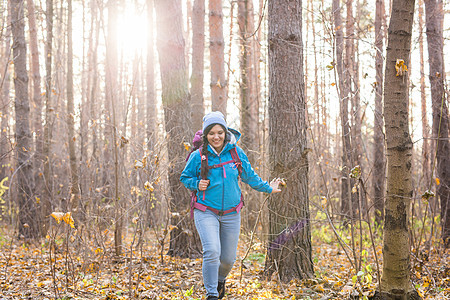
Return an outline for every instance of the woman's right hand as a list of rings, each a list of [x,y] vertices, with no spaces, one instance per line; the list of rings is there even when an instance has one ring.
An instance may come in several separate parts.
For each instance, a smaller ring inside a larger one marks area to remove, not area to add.
[[[204,179],[200,180],[198,188],[201,191],[205,191],[207,188],[210,182],[209,180],[202,180]]]

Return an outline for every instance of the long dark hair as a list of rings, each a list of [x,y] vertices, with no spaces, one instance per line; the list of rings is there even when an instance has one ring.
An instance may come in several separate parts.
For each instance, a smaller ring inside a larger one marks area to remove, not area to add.
[[[208,166],[207,161],[203,159],[203,156],[207,156],[210,154],[208,149],[208,145],[209,143],[207,137],[208,134],[211,129],[216,125],[220,125],[223,129],[225,132],[225,136],[224,143],[230,141],[229,131],[224,126],[220,124],[215,123],[206,127],[204,131],[203,130],[202,140],[201,155],[202,153],[201,170],[201,174],[200,174],[202,179],[207,179],[208,174],[209,170]]]

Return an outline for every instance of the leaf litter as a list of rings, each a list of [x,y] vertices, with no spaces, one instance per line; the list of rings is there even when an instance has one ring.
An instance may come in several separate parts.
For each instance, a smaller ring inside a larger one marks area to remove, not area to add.
[[[124,239],[124,255],[119,259],[114,259],[114,233],[107,230],[103,232],[103,241],[94,247],[76,236],[76,231],[66,228],[66,232],[52,237],[48,236],[40,245],[35,242],[25,243],[16,239],[11,240],[12,234],[4,228],[0,238],[0,299],[205,299],[205,292],[202,284],[201,259],[183,259],[164,255],[162,265],[160,256],[161,250],[156,232],[147,232],[145,238],[130,251],[130,246],[133,239],[131,234]],[[313,258],[316,278],[281,283],[276,273],[268,280],[264,275],[265,250],[260,241],[250,243],[250,238],[242,235],[239,243],[238,258],[227,280],[227,299],[370,299],[377,287],[377,272],[371,251],[367,250],[363,251],[361,268],[360,272],[355,272],[338,243],[325,236],[322,229],[318,232],[313,231]],[[450,252],[431,248],[428,252],[423,251],[417,256],[413,256],[411,278],[422,299],[450,299]],[[239,258],[244,257],[249,247],[251,249],[242,265]],[[375,248],[381,258],[381,242]]]

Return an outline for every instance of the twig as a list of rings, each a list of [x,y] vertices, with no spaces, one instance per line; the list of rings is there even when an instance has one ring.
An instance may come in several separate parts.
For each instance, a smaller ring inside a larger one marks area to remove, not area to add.
[[[249,247],[248,247],[246,252],[244,256],[241,260],[240,273],[240,277],[239,282],[240,284],[242,279],[243,273],[243,263],[244,261],[247,257],[253,245],[254,234],[256,230],[256,229],[262,210],[263,207],[267,201],[269,197],[266,197],[262,204],[261,204],[260,208],[258,212],[257,218],[255,222],[254,227],[251,233],[251,238],[249,243]]]
[[[369,232],[370,234],[372,247],[374,252],[375,260],[377,268],[377,275],[378,283],[380,283],[381,278],[381,274],[380,269],[379,262],[376,249],[375,243],[371,226],[369,217],[369,213],[370,207],[366,210],[367,219],[367,223],[369,228]],[[367,192],[364,183],[360,177],[360,183],[366,196],[367,196]],[[378,284],[379,291],[381,294],[381,284]]]
[[[286,292],[283,286],[279,272],[277,261],[278,260],[274,259],[275,267],[276,267],[277,277],[279,281],[279,283],[283,291],[283,294],[286,294]]]

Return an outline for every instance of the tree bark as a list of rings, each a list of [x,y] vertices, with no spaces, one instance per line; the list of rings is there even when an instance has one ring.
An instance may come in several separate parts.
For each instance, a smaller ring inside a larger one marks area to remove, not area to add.
[[[13,44],[14,69],[15,75],[14,79],[15,93],[15,116],[16,128],[15,132],[16,144],[17,166],[16,164],[18,194],[17,192],[19,212],[18,216],[19,222],[19,236],[25,238],[37,238],[39,235],[38,221],[35,204],[34,193],[34,182],[31,158],[32,137],[29,124],[30,118],[30,111],[28,93],[28,77],[26,64],[27,56],[27,51],[25,39],[24,22],[24,4],[23,0],[11,0],[10,3]]]
[[[13,151],[10,140],[10,130],[8,122],[10,118],[9,113],[10,115],[10,73],[9,68],[11,61],[11,26],[2,26],[6,28],[1,63],[0,98],[1,96],[1,110],[0,155],[0,178],[2,179],[6,177],[10,174],[11,167],[10,163],[11,153]],[[2,25],[9,25],[11,22],[11,14],[9,9],[6,19]],[[6,213],[6,208],[0,211],[0,216]]]
[[[381,279],[381,295],[387,299],[415,299],[419,297],[413,288],[410,278],[410,263],[409,216],[411,198],[413,193],[411,167],[412,142],[409,131],[408,87],[407,72],[397,73],[395,66],[401,63],[397,60],[403,60],[405,65],[409,66],[412,26],[414,10],[414,0],[393,0],[389,27],[384,86],[384,103],[387,156],[387,186],[385,210],[383,249],[383,273]]]
[[[268,276],[277,271],[282,281],[287,282],[295,278],[310,278],[314,276],[314,272],[311,253],[310,218],[309,210],[308,189],[307,129],[305,117],[306,105],[304,95],[303,53],[302,42],[302,1],[269,1],[268,12],[269,29],[268,34],[269,56],[269,148],[270,174],[274,177],[283,177],[287,179],[288,187],[279,195],[269,198],[269,233],[270,239],[266,261],[265,272]]]
[[[384,208],[385,176],[385,153],[384,134],[383,129],[384,125],[382,105],[383,79],[383,57],[384,39],[382,26],[384,15],[384,0],[376,0],[375,33],[375,48],[376,52],[375,63],[376,70],[375,93],[374,127],[373,166],[373,187],[375,218],[377,224],[381,224],[384,218]]]
[[[171,213],[171,224],[175,226],[170,235],[169,255],[173,256],[188,257],[199,256],[201,252],[200,242],[193,225],[188,218],[189,196],[186,189],[182,185],[179,179],[184,166],[186,153],[182,142],[190,141],[193,135],[190,120],[191,111],[184,54],[184,43],[182,27],[182,14],[180,2],[176,0],[155,0],[158,38],[157,45],[159,56],[162,87],[162,98],[165,121],[165,128],[168,135],[167,147],[168,151],[168,174],[170,189],[170,196],[169,209]]]
[[[67,114],[66,121],[67,119],[68,141],[71,176],[71,188],[70,209],[79,220],[78,211],[78,207],[80,198],[80,194],[78,170],[78,164],[76,152],[75,141],[76,140],[74,124],[74,103],[73,80],[73,52],[72,29],[72,0],[67,0],[68,6],[68,17],[67,30],[68,38],[67,51],[68,49],[67,60]]]
[[[46,0],[46,30],[47,34],[46,39],[45,55],[46,59],[45,66],[46,71],[45,86],[45,115],[44,138],[43,152],[44,168],[43,176],[44,176],[43,204],[42,213],[43,218],[50,215],[52,211],[53,200],[52,186],[53,188],[53,179],[51,173],[51,152],[52,136],[54,117],[54,112],[55,108],[52,102],[52,95],[53,91],[52,86],[52,60],[53,54],[52,50],[53,36],[53,17],[54,13],[53,8],[53,0]],[[46,233],[48,229],[48,221],[44,222],[44,229],[43,233]]]
[[[190,80],[191,86],[190,95],[191,93],[192,113],[192,122],[194,131],[198,130],[202,128],[202,120],[204,113],[203,83],[204,79],[204,60],[205,38],[204,34],[205,20],[205,0],[194,0],[192,19],[192,74]]]
[[[422,142],[422,159],[423,185],[426,190],[431,182],[430,159],[430,140],[428,118],[427,112],[425,75],[424,65],[425,67],[424,58],[424,51],[423,32],[425,28],[424,23],[424,19],[423,0],[419,0],[418,8],[419,20],[419,44],[420,66],[420,92],[421,96],[422,130],[423,141]]]
[[[442,0],[425,0],[426,20],[426,30],[428,46],[429,60],[429,67],[430,73],[429,77],[431,89],[432,103],[433,131],[433,136],[436,140],[436,163],[437,177],[439,181],[437,188],[437,195],[441,203],[441,214],[442,236],[443,241],[446,248],[450,248],[450,163],[449,118],[449,114],[444,91],[444,78],[445,74],[444,69],[443,36],[442,20],[444,16],[443,11],[443,4]]]
[[[348,104],[349,92],[347,76],[344,74],[343,59],[344,61],[343,48],[344,46],[341,13],[340,0],[333,0],[332,6],[333,12],[335,31],[335,45],[336,69],[338,80],[338,91],[340,107],[342,146],[342,160],[341,183],[341,214],[345,217],[351,216],[351,210],[350,179],[348,175],[350,172],[350,166],[351,158],[350,151],[351,147],[350,136],[350,129],[348,117]]]
[[[209,20],[210,42],[211,77],[211,89],[212,111],[221,111],[226,117],[227,105],[227,83],[225,78],[224,63],[224,48],[223,25],[222,0],[209,0]]]
[[[40,197],[40,191],[42,187],[42,176],[39,174],[42,173],[43,149],[44,141],[43,137],[42,114],[42,106],[41,83],[40,67],[37,34],[37,29],[35,11],[33,0],[27,0],[27,4],[30,38],[31,65],[32,81],[33,90],[32,94],[33,104],[33,127],[35,134],[35,153],[33,161],[35,176],[36,191],[38,192],[38,197]]]
[[[241,146],[246,152],[251,163],[255,164],[259,149],[259,106],[255,95],[254,68],[253,54],[254,50],[252,46],[253,22],[253,9],[252,0],[238,0],[238,23],[239,27],[241,51],[240,60],[240,71],[241,75],[240,86],[240,101],[241,99],[240,112],[241,116],[240,119],[242,136],[241,141]]]
[[[157,136],[157,128],[156,124],[157,120],[157,113],[155,89],[154,60],[154,23],[153,12],[154,0],[147,0],[147,8],[148,24],[147,29],[148,31],[147,48],[146,82],[147,87],[146,92],[146,96],[147,102],[146,106],[147,130],[147,148],[150,154],[154,150],[155,140]]]
[[[123,212],[119,195],[119,185],[118,154],[116,133],[117,129],[116,116],[116,105],[120,108],[118,96],[120,89],[117,82],[118,72],[117,34],[118,4],[118,0],[110,0],[108,3],[108,25],[106,55],[106,67],[105,65],[106,79],[105,107],[106,114],[105,139],[103,172],[104,187],[106,188],[106,198],[113,199],[114,207],[114,218],[115,222],[114,231],[115,253],[118,258],[122,255],[122,233],[123,219],[122,214]],[[114,183],[111,178],[111,174],[114,174]],[[110,163],[114,161],[114,166]],[[112,192],[114,185],[114,195]]]

